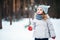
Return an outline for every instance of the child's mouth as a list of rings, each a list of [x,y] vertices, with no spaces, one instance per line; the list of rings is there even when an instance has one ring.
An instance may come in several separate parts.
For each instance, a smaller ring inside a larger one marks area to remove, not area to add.
[[[43,14],[39,12],[38,12],[37,14]]]

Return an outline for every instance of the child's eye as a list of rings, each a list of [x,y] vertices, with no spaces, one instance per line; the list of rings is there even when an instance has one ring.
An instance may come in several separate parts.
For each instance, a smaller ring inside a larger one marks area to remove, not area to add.
[[[42,11],[42,9],[39,10]]]
[[[39,10],[39,9],[38,8],[38,10]]]
[[[41,8],[40,11],[43,11]]]

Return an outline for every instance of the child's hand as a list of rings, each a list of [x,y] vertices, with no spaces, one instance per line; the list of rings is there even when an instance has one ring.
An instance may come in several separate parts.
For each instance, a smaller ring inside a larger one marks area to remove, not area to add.
[[[57,37],[52,37],[52,39],[55,39]]]

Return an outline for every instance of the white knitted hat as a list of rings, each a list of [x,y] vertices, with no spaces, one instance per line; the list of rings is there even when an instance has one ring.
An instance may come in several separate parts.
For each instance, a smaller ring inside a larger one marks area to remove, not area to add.
[[[44,5],[40,5],[36,8],[39,9],[37,8],[42,8],[45,13],[48,13],[48,8],[50,8],[50,6]]]

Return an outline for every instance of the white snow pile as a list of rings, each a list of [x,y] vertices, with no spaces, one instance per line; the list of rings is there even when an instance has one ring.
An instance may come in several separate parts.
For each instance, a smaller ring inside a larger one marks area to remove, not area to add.
[[[34,40],[33,35],[33,31],[28,31],[28,29],[24,27],[24,26],[28,24],[29,21],[28,18],[25,18],[16,22],[12,22],[12,25],[9,24],[11,23],[3,20],[2,21],[3,29],[0,29],[0,40]],[[59,37],[60,34],[60,30],[59,32],[60,28],[60,19],[52,19],[51,17],[51,21],[54,27],[56,34],[56,40],[60,40],[60,35]],[[49,40],[51,40],[50,38]]]

